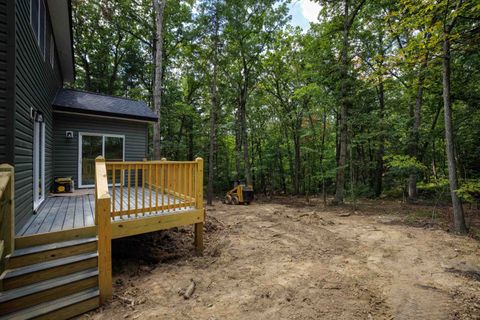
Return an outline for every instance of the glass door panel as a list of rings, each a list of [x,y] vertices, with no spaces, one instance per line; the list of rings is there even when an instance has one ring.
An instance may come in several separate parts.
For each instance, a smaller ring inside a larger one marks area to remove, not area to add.
[[[104,153],[106,161],[123,161],[123,137],[117,137],[105,136],[105,153]]]
[[[123,161],[124,145],[124,137],[104,136],[104,156],[106,160],[111,162],[114,161]],[[120,183],[121,171],[119,170],[115,170],[115,183],[116,185]],[[107,172],[109,184],[113,182],[113,179],[111,171]]]
[[[81,161],[81,186],[90,185],[94,185],[95,181],[95,159],[103,154],[103,136],[93,136],[83,135],[81,143],[82,150]]]

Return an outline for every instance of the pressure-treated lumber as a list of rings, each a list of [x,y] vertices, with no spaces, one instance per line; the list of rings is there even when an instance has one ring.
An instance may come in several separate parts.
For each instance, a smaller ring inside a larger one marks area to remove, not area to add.
[[[98,307],[99,303],[98,296],[98,289],[94,288],[92,289],[88,289],[78,293],[70,295],[34,306],[5,316],[0,317],[0,320],[9,319],[67,319]]]
[[[191,210],[160,215],[140,217],[129,220],[116,221],[112,222],[112,239],[115,239],[140,234],[162,230],[199,223],[203,221],[204,215],[203,210],[194,209],[196,210]]]
[[[96,214],[95,220],[98,226],[98,247],[99,257],[98,261],[100,301],[102,303],[111,298],[112,294],[112,272],[111,249],[112,230],[111,219],[111,201],[108,186],[105,161],[101,156],[96,159],[96,198],[95,202]],[[114,171],[112,176],[115,176]]]
[[[65,258],[53,260],[19,268],[6,270],[2,275],[2,286],[3,290],[8,290],[17,288],[61,276],[87,269],[92,268],[97,266],[97,253],[92,253],[82,254]]]
[[[13,252],[14,246],[14,237],[15,233],[14,228],[14,210],[15,206],[14,185],[14,167],[8,164],[0,164],[0,218],[1,222],[0,237],[3,241],[3,249],[0,258]]]
[[[96,288],[98,285],[98,270],[94,268],[37,283],[20,288],[2,292],[0,296],[0,314],[6,314],[15,312],[42,303],[64,297],[71,294],[77,293],[90,288]]]
[[[32,247],[33,246],[48,244],[82,238],[96,237],[97,233],[97,227],[95,226],[82,228],[73,229],[34,235],[19,237],[15,238],[15,249]]]
[[[203,198],[203,166],[204,162],[202,158],[196,158],[197,168],[195,176],[196,190],[196,206],[197,210],[201,210],[203,215],[202,221],[195,224],[194,227],[194,238],[195,236],[194,242],[197,255],[202,255],[204,247],[203,242],[203,222],[205,219],[204,213]]]
[[[13,254],[7,256],[5,264],[7,269],[17,268],[51,260],[89,252],[97,252],[97,237],[92,238],[79,239],[51,244],[49,244],[15,250]]]

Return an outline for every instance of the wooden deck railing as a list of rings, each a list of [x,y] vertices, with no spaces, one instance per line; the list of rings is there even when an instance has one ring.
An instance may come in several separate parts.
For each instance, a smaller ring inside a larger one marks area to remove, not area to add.
[[[197,207],[198,195],[203,193],[203,185],[198,183],[203,177],[203,159],[199,158],[194,161],[168,161],[164,160],[156,161],[122,162],[107,162],[106,167],[111,196],[111,217],[136,217],[147,213],[184,210]]]
[[[109,193],[105,160],[101,157],[97,157],[95,165],[95,223],[97,227],[98,241],[98,259],[99,281],[100,300],[102,304],[112,296],[112,273],[111,250],[112,229],[111,226],[111,198]]]
[[[14,246],[14,237],[15,233],[14,228],[14,169],[11,165],[3,164],[0,167],[0,260],[2,261],[5,256],[13,252]]]
[[[98,239],[98,259],[100,299],[102,303],[112,296],[112,270],[111,251],[112,227],[118,219],[141,217],[150,214],[150,219],[164,216],[152,215],[154,213],[183,211],[189,213],[202,210],[203,218],[190,217],[178,225],[194,224],[195,244],[197,253],[201,254],[203,250],[203,223],[204,219],[203,196],[203,159],[198,158],[194,161],[187,161],[179,162],[163,160],[159,161],[127,162],[105,162],[104,157],[97,157],[95,165],[95,223],[97,227]]]

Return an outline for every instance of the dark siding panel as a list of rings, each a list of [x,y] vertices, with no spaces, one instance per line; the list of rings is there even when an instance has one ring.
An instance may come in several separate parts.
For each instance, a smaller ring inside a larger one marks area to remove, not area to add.
[[[6,101],[7,97],[6,87],[7,81],[7,27],[7,5],[6,0],[0,0],[0,125],[0,163],[3,163],[7,162],[7,143],[6,128],[5,124],[7,123],[6,113],[7,103]]]
[[[14,12],[15,4],[14,0],[0,0],[0,125],[0,163],[8,163],[13,164],[13,136],[14,104],[14,76],[15,58],[14,54],[15,36],[15,21]]]
[[[54,176],[72,176],[75,181],[75,185],[78,185],[78,159],[79,133],[119,134],[125,136],[125,161],[142,161],[146,156],[147,146],[146,135],[149,124],[130,121],[74,115],[59,113],[54,113],[54,143],[55,147],[54,158]],[[74,135],[73,139],[66,139],[66,131],[73,131]]]
[[[61,85],[61,80],[51,67],[49,61],[45,61],[39,49],[30,26],[29,0],[17,0],[16,5],[16,100],[15,142],[15,164],[16,178],[15,182],[16,202],[16,230],[21,229],[26,221],[32,213],[33,205],[33,170],[32,147],[33,123],[30,117],[30,109],[34,108],[44,113],[46,137],[45,163],[47,192],[50,188],[53,174],[53,118],[51,104],[57,91]]]

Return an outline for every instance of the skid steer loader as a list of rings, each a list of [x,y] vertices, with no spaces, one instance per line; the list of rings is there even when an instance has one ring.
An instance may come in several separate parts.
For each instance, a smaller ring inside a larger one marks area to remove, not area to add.
[[[234,182],[234,188],[227,192],[222,202],[226,204],[234,204],[232,205],[244,204],[248,205],[252,201],[254,197],[253,188],[252,186],[247,186],[245,181],[238,180]]]

